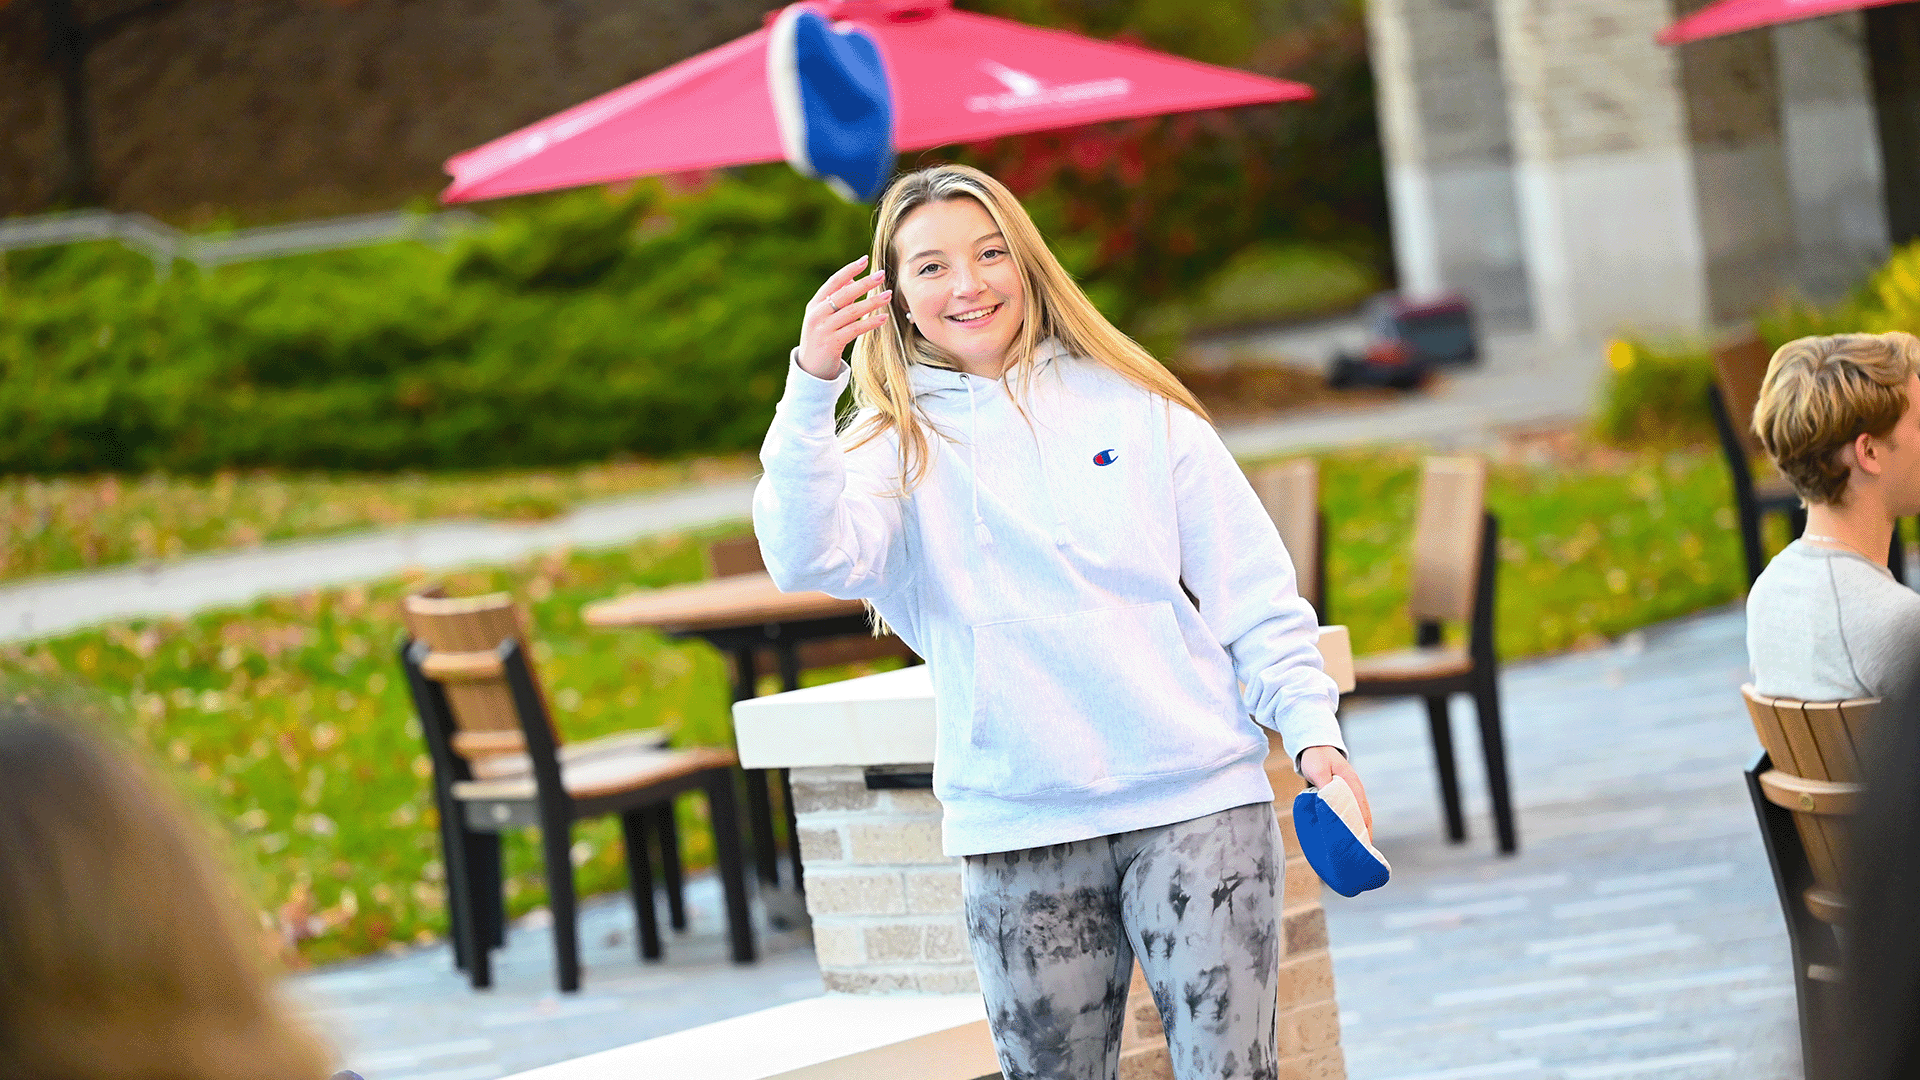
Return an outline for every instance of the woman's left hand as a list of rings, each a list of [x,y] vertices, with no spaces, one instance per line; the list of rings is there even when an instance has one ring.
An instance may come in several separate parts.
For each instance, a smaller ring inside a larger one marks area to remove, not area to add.
[[[1371,812],[1364,786],[1345,755],[1332,746],[1321,745],[1307,748],[1300,756],[1300,771],[1304,778],[1315,787],[1325,786],[1336,776],[1343,777],[1356,798],[1368,830],[1372,830]]]

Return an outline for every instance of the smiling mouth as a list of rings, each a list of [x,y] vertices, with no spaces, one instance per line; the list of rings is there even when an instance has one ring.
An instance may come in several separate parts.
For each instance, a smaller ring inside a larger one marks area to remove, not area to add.
[[[979,309],[959,315],[945,316],[948,320],[963,324],[978,322],[992,315],[1001,308],[1003,304],[995,304],[990,307]]]

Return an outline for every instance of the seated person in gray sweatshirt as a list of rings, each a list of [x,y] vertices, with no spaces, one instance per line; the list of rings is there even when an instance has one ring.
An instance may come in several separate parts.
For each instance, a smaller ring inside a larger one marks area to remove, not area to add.
[[[1885,564],[1896,521],[1920,510],[1920,338],[1898,332],[1801,338],[1782,347],[1770,361],[1752,423],[1766,451],[1807,507],[1806,530],[1771,561],[1747,596],[1748,646],[1755,690],[1763,695],[1818,702],[1875,697],[1888,693],[1920,651],[1920,595],[1895,580]]]

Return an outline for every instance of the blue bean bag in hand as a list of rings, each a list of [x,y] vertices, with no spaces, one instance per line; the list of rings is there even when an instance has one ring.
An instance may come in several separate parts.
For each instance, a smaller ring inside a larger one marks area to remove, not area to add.
[[[1293,807],[1295,830],[1302,852],[1319,877],[1336,892],[1348,898],[1382,886],[1389,880],[1391,868],[1384,856],[1371,845],[1368,831],[1355,796],[1343,778],[1336,776],[1326,787],[1308,788],[1295,797]]]
[[[851,23],[832,24],[825,15],[805,4],[792,4],[775,19],[768,38],[767,78],[785,157],[800,174],[821,179],[848,201],[870,201],[883,190],[894,163],[894,118],[890,83],[875,39],[867,31]]]

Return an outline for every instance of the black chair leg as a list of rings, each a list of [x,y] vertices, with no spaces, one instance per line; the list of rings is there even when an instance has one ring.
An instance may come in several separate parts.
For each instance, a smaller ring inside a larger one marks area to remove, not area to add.
[[[1736,507],[1741,541],[1750,585],[1755,581],[1764,568],[1766,560],[1761,534],[1761,514],[1750,494],[1736,491]]]
[[[684,892],[684,878],[679,849],[674,803],[670,800],[655,810],[655,833],[659,845],[662,875],[667,895],[670,927],[676,931],[684,931],[687,927]]]
[[[444,890],[449,930],[456,970],[464,972],[468,970],[471,945],[465,923],[474,918],[473,886],[466,856],[466,844],[454,815],[443,808],[440,814],[444,878]]]
[[[1449,695],[1434,695],[1425,698],[1446,825],[1447,837],[1451,843],[1462,843],[1466,837],[1466,828],[1462,810],[1448,709]]]
[[[483,908],[477,895],[479,883],[472,860],[474,834],[466,833],[457,818],[453,823],[451,842],[444,849],[450,924],[457,966],[468,974],[470,985],[475,989],[487,989],[491,986],[490,951],[487,945]]]
[[[1517,851],[1517,833],[1511,801],[1510,784],[1498,698],[1497,674],[1489,669],[1482,674],[1474,694],[1480,734],[1500,854],[1509,855]]]
[[[663,956],[656,911],[652,871],[647,839],[649,821],[653,816],[651,808],[635,808],[621,815],[622,831],[630,882],[630,893],[636,916],[639,954],[642,960],[658,960]]]
[[[571,827],[566,821],[549,821],[542,823],[541,836],[559,986],[561,992],[576,992],[580,986],[577,915],[571,855]]]
[[[481,941],[491,948],[503,948],[505,944],[506,916],[500,835],[493,833],[469,833],[467,839],[468,862],[470,879],[469,897],[475,908]]]
[[[1763,845],[1768,857],[1784,918],[1793,968],[1803,1061],[1803,1075],[1810,1080],[1822,1075],[1817,1047],[1820,1009],[1817,1000],[1819,988],[1808,975],[1811,947],[1804,934],[1808,921],[1801,913],[1804,909],[1801,893],[1811,874],[1806,868],[1806,856],[1790,813],[1773,805],[1765,796],[1759,777],[1773,766],[1764,751],[1744,774]]]
[[[789,864],[795,893],[804,893],[804,874],[796,808],[788,769],[781,769],[776,771],[779,778],[787,833]]]
[[[729,769],[710,772],[705,784],[716,851],[716,859],[724,893],[732,958],[737,963],[754,962],[756,954],[746,887],[746,872],[734,786],[734,771]]]
[[[778,886],[777,848],[769,786],[776,781],[773,770],[745,770],[749,824],[753,838],[753,852],[760,881],[770,886]]]

